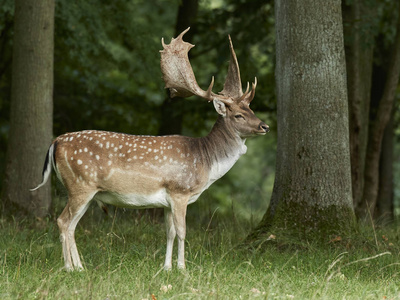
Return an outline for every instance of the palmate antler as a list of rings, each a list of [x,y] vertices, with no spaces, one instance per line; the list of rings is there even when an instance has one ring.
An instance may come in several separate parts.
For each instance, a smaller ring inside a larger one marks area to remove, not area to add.
[[[228,71],[223,90],[218,95],[212,92],[214,81],[214,77],[212,77],[211,83],[207,91],[202,90],[197,83],[196,79],[189,61],[188,54],[189,50],[195,46],[183,41],[183,35],[191,28],[189,27],[176,38],[172,38],[171,43],[167,45],[162,38],[162,44],[164,49],[160,51],[161,55],[161,69],[165,84],[165,88],[169,88],[171,93],[171,97],[188,97],[192,95],[196,95],[210,101],[217,99],[227,104],[231,102],[243,102],[249,104],[254,97],[257,80],[252,85],[252,90],[249,92],[249,83],[244,94],[242,90],[239,67],[230,36],[229,36],[231,55]]]

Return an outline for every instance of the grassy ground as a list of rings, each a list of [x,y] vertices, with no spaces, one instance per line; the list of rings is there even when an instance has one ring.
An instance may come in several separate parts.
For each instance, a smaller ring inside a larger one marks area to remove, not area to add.
[[[233,222],[215,219],[212,226],[189,224],[186,249],[187,270],[183,272],[175,269],[166,273],[162,269],[165,252],[164,224],[152,223],[144,219],[134,219],[126,216],[106,217],[88,214],[77,227],[77,244],[87,271],[68,273],[61,269],[63,265],[57,227],[54,220],[37,222],[0,220],[0,299],[286,299],[400,299],[400,278],[399,243],[400,230],[395,227],[375,231],[366,229],[353,241],[334,241],[325,247],[316,247],[308,245],[300,250],[281,246],[275,241],[261,251],[237,249],[233,247],[244,238],[248,229]]]

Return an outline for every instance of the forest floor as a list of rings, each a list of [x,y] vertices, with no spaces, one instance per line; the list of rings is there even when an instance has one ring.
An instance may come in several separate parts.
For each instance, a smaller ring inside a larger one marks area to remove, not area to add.
[[[328,244],[321,246],[307,244],[303,247],[282,247],[278,241],[279,237],[272,237],[259,249],[236,247],[246,236],[248,229],[233,220],[215,219],[203,226],[189,221],[186,248],[186,271],[176,269],[176,246],[174,253],[174,265],[172,271],[167,272],[162,269],[166,244],[164,225],[160,222],[153,222],[148,219],[124,216],[110,217],[98,216],[88,213],[78,225],[76,232],[77,245],[86,271],[69,273],[64,270],[58,231],[55,219],[37,221],[0,219],[0,299],[203,299],[400,299],[400,228],[396,226],[362,229],[354,239],[335,238]]]

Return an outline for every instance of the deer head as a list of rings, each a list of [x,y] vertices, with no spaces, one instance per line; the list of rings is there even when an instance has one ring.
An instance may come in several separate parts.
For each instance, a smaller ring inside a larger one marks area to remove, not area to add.
[[[214,77],[212,77],[211,83],[206,91],[200,88],[197,82],[188,57],[188,52],[195,46],[187,42],[183,41],[183,35],[191,28],[188,28],[176,38],[172,38],[171,43],[167,45],[162,38],[162,44],[164,49],[160,51],[161,55],[161,69],[166,88],[170,89],[171,97],[188,97],[194,95],[198,96],[209,101],[213,101],[216,111],[224,118],[224,122],[233,130],[237,131],[240,137],[245,138],[256,135],[263,135],[269,131],[268,126],[257,118],[249,106],[255,95],[255,91],[257,83],[257,78],[252,84],[252,88],[249,92],[249,84],[248,82],[246,90],[243,94],[239,66],[237,59],[230,36],[229,35],[230,50],[231,56],[227,75],[225,81],[223,90],[216,95],[212,90],[214,83]]]

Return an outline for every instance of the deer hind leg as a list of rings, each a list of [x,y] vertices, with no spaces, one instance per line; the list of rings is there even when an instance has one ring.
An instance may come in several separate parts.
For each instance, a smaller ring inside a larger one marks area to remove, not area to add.
[[[60,236],[60,240],[62,244],[62,249],[64,260],[65,265],[65,269],[69,271],[73,270],[72,266],[72,262],[69,243],[66,224],[68,223],[70,218],[69,208],[69,204],[68,202],[62,213],[57,220],[58,228],[59,226]]]
[[[170,208],[165,208],[164,211],[165,222],[166,226],[167,244],[166,254],[164,268],[166,270],[170,270],[172,267],[172,258],[173,246],[176,234],[175,226],[174,225],[172,213]]]
[[[57,220],[60,232],[60,239],[62,244],[65,267],[68,271],[75,269],[82,270],[83,268],[79,255],[75,241],[75,229],[77,224],[86,211],[95,193],[91,193],[89,194],[74,196],[70,195],[67,204],[62,213]]]
[[[185,248],[186,226],[186,217],[187,205],[188,201],[187,197],[182,196],[174,197],[175,198],[173,203],[172,208],[173,221],[177,236],[178,236],[178,260],[177,264],[179,269],[185,269]]]

